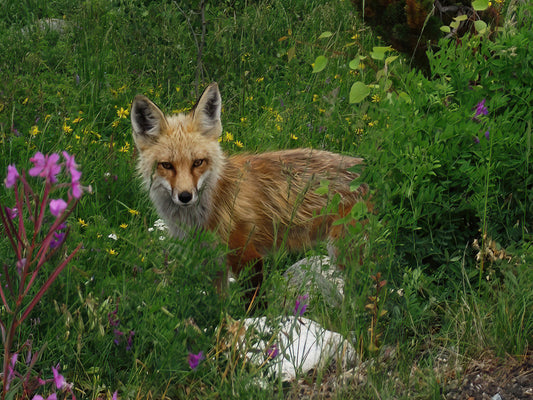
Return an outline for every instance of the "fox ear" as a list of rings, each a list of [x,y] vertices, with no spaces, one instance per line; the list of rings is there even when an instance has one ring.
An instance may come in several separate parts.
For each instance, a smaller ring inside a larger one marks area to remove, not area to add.
[[[162,130],[167,124],[166,119],[162,111],[151,101],[146,96],[138,95],[133,100],[131,111],[131,120],[133,131],[133,135],[134,139],[137,144],[142,144],[143,142],[156,140]]]
[[[220,120],[221,112],[221,97],[217,83],[211,83],[204,91],[200,98],[192,110],[193,120],[197,125],[201,131],[203,135],[210,136],[217,138],[221,135],[222,131],[221,118]]]

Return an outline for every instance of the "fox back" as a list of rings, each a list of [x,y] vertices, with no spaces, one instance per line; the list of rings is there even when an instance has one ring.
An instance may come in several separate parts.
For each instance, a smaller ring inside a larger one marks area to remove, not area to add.
[[[259,284],[262,277],[262,257],[274,247],[284,244],[291,250],[302,249],[321,239],[328,239],[333,243],[343,232],[342,227],[332,223],[347,214],[356,202],[362,201],[368,190],[367,185],[360,185],[356,191],[350,191],[350,183],[359,176],[348,168],[363,163],[363,159],[345,156],[321,150],[303,149],[277,151],[259,154],[242,154],[226,157],[219,144],[222,127],[220,118],[221,98],[217,83],[212,83],[204,92],[190,113],[167,116],[145,96],[137,95],[133,101],[131,115],[134,140],[139,153],[138,170],[156,208],[169,227],[171,234],[183,238],[189,230],[204,229],[215,231],[231,250],[227,262],[235,274],[250,263],[257,271]],[[335,193],[340,198],[334,210],[326,211]],[[316,189],[327,180],[327,194]]]

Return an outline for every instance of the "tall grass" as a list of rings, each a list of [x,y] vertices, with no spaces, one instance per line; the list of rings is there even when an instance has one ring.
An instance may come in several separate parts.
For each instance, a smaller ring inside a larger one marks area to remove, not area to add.
[[[455,368],[467,357],[476,357],[485,352],[523,354],[530,349],[533,324],[531,227],[533,211],[531,167],[531,34],[528,24],[531,6],[520,6],[514,19],[491,41],[479,35],[440,43],[440,50],[430,55],[431,77],[410,69],[402,57],[387,65],[387,84],[376,75],[385,62],[371,58],[372,48],[382,44],[360,21],[349,1],[228,1],[207,4],[202,86],[217,80],[223,96],[223,147],[227,153],[262,151],[281,148],[312,147],[366,157],[367,166],[362,175],[374,190],[375,214],[368,214],[364,263],[348,265],[344,303],[336,309],[320,298],[312,299],[308,312],[313,319],[351,339],[363,361],[373,360],[362,384],[350,379],[337,397],[390,398],[437,397],[447,381],[435,366],[440,353],[455,354]],[[37,151],[47,153],[63,150],[75,155],[83,173],[83,185],[91,185],[94,193],[85,195],[69,220],[70,236],[65,255],[81,241],[84,245],[21,329],[18,347],[31,337],[34,349],[44,349],[33,368],[36,374],[60,363],[78,398],[103,398],[118,390],[120,398],[189,398],[284,396],[282,383],[275,379],[256,384],[263,372],[221,345],[228,321],[247,317],[238,283],[224,301],[215,294],[212,281],[226,252],[225,245],[202,246],[203,242],[218,243],[209,232],[179,243],[157,227],[157,217],[135,174],[135,158],[128,112],[134,94],[144,93],[169,113],[190,110],[196,97],[197,47],[201,26],[196,2],[102,1],[79,2],[34,0],[25,2],[5,1],[0,19],[0,142],[0,171],[12,164],[26,168],[27,159]],[[264,291],[269,307],[257,313],[273,317],[285,313],[295,302],[281,275],[292,262],[306,255],[324,254],[324,245],[292,256],[282,249],[266,259],[267,278]],[[356,105],[349,103],[350,88],[355,81],[373,84],[370,97]],[[193,371],[186,360],[189,353],[205,352],[207,358]],[[473,107],[485,98],[489,114],[475,121]],[[328,56],[327,67],[315,74],[310,64],[320,55]],[[10,268],[13,260],[6,242],[0,241],[3,263]],[[304,378],[315,383],[324,379],[321,371]],[[357,56],[363,57],[355,70],[348,64]],[[386,279],[383,290],[376,294],[376,283]],[[318,40],[324,30],[333,34]],[[471,245],[477,238],[482,250]],[[0,200],[10,197],[2,189]]]

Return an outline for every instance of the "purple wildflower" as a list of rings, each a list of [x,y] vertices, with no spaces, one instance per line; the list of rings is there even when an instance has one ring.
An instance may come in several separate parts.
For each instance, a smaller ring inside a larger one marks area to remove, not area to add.
[[[6,207],[4,208],[7,216],[10,220],[12,220],[18,216],[18,209],[15,207],[11,209],[12,208]]]
[[[26,258],[22,258],[16,262],[16,266],[18,274],[21,275],[24,268],[26,264],[27,260]]]
[[[57,400],[57,395],[56,393],[52,393],[45,399],[48,400]],[[45,400],[42,396],[37,394],[31,399],[34,400]]]
[[[50,212],[56,217],[58,217],[64,212],[67,207],[67,203],[62,199],[52,199],[49,204],[50,208]]]
[[[201,361],[205,358],[202,350],[197,354],[189,353],[187,358],[189,365],[192,370],[195,370],[198,366]]]
[[[7,391],[9,387],[9,386],[15,375],[15,365],[17,361],[18,355],[18,353],[13,353],[15,354],[12,354],[8,367],[7,385]]]
[[[64,377],[60,374],[59,373],[59,363],[56,367],[52,367],[52,370],[54,378],[53,379],[57,389],[61,389],[64,388],[67,383]]]
[[[490,133],[488,129],[485,133],[485,136],[487,140],[490,140]]]
[[[475,135],[473,139],[475,144],[479,144],[480,142],[479,138],[476,136]]]
[[[309,294],[306,294],[302,296],[298,296],[298,297],[295,302],[294,312],[294,315],[298,316],[302,316],[305,312],[308,306],[307,302],[309,298]]]
[[[273,344],[267,348],[266,353],[267,357],[270,359],[271,359],[275,358],[278,354],[279,353],[279,349],[277,345],[275,344]]]
[[[81,172],[77,170],[78,166],[75,161],[74,155],[70,155],[65,151],[62,152],[63,156],[67,162],[65,164],[71,176],[71,181],[72,195],[77,199],[81,198],[82,192],[82,188],[80,182]]]
[[[486,106],[485,105],[486,99],[484,99],[480,101],[474,108],[476,110],[475,115],[475,117],[482,115],[488,115],[488,110]]]
[[[61,167],[58,163],[59,159],[59,155],[55,153],[46,156],[39,152],[37,152],[34,157],[30,158],[30,162],[34,163],[34,167],[29,170],[29,176],[39,176],[45,179],[51,183],[56,183],[57,181],[56,175],[61,171]]]
[[[112,399],[113,400],[117,400],[118,393],[116,390],[113,394]]]
[[[124,335],[124,333],[118,329],[115,328],[113,332],[114,332],[115,337],[114,341],[115,345],[117,345],[118,346],[120,342],[120,338]]]
[[[127,340],[126,350],[129,351],[132,349],[133,343],[133,338],[135,334],[136,333],[132,330],[130,330]]]
[[[19,174],[15,166],[16,165],[9,165],[8,168],[8,172],[6,177],[4,181],[6,188],[10,188],[14,186],[16,182],[16,181],[19,177]]]

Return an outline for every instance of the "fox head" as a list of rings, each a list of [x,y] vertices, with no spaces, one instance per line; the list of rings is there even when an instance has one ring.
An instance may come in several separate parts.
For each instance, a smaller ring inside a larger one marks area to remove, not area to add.
[[[161,209],[175,205],[185,208],[199,203],[203,191],[212,188],[222,170],[224,158],[218,139],[222,132],[221,117],[221,98],[217,83],[213,83],[207,87],[190,113],[167,116],[151,101],[143,95],[137,95],[132,103],[131,118],[134,141],[139,153],[138,168],[157,208]]]

